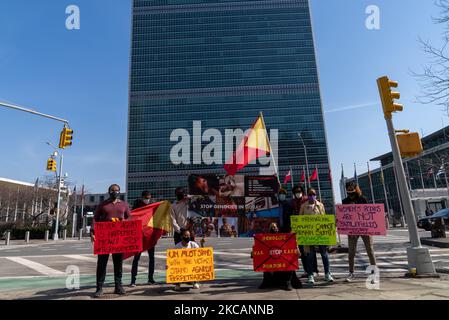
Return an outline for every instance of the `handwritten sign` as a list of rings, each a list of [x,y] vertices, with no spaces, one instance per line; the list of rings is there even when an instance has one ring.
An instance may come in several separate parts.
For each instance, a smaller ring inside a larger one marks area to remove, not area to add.
[[[336,245],[337,241],[336,234],[335,215],[296,215],[291,217],[291,221],[292,233],[296,233],[296,236],[298,245]]]
[[[349,235],[363,235],[386,236],[386,231],[385,212],[383,204],[356,204],[352,205],[336,205],[337,219],[337,227],[340,234]]]
[[[254,272],[264,272],[287,271],[295,271],[299,269],[298,257],[299,257],[297,244],[295,234],[257,234],[254,236],[253,259]]]
[[[143,243],[142,239],[143,235],[142,230],[142,222],[139,220],[132,221],[106,222],[98,222],[94,224],[95,237],[94,248],[94,255],[133,252],[142,252],[143,248],[142,247]]]
[[[213,248],[199,248],[197,249],[174,249],[167,250],[167,264],[166,283],[201,282],[210,281],[215,279],[214,263]]]

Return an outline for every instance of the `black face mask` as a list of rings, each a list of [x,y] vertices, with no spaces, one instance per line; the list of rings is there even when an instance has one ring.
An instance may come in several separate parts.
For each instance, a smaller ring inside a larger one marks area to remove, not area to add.
[[[278,230],[274,229],[272,229],[271,228],[270,233],[275,234],[273,233],[278,233]]]
[[[183,193],[179,193],[181,194],[176,194],[176,197],[178,201],[181,201],[185,197]]]
[[[119,198],[120,192],[118,191],[113,191],[109,192],[109,195],[111,199],[115,200]]]
[[[182,240],[186,243],[188,243],[190,241],[190,237],[182,237]]]

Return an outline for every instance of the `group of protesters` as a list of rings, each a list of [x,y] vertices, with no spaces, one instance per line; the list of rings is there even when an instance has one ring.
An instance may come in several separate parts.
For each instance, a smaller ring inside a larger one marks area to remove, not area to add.
[[[295,271],[264,272],[263,279],[260,289],[279,288],[287,290],[298,289],[302,287],[301,278],[307,278],[307,283],[313,285],[319,274],[316,251],[320,253],[324,269],[324,281],[330,283],[334,282],[328,257],[329,246],[305,246],[299,245],[299,250],[301,262],[305,273],[298,277]],[[306,192],[302,186],[295,186],[292,190],[292,199],[287,200],[287,191],[281,187],[278,193],[279,207],[280,211],[279,224],[273,222],[269,228],[268,233],[291,233],[291,215],[326,215],[324,205],[318,200],[315,189],[309,188]],[[187,195],[182,187],[178,187],[175,191],[176,200],[171,207],[171,215],[175,248],[182,249],[194,249],[200,247],[195,241],[195,236],[191,227],[191,222],[188,218],[187,214],[189,202]],[[128,220],[131,216],[130,207],[126,201],[120,200],[120,185],[114,184],[108,188],[109,198],[98,205],[94,215],[94,222],[106,222]],[[97,298],[102,297],[109,254],[98,255],[96,278],[96,291],[93,297]],[[115,294],[124,295],[125,291],[122,284],[123,253],[112,254],[114,272]],[[359,186],[353,182],[348,182],[346,186],[347,198],[343,199],[343,204],[365,204],[369,202],[363,195]],[[349,273],[345,281],[350,282],[354,280],[354,260],[359,236],[348,236],[348,247]],[[148,284],[153,285],[157,283],[154,279],[155,257],[155,247],[148,249],[149,264],[148,269]],[[373,247],[372,236],[361,236],[365,246],[371,266],[376,264]],[[151,192],[143,191],[141,198],[133,203],[132,210],[147,206],[153,202]],[[131,273],[131,287],[136,286],[136,281],[139,261],[142,253],[138,253],[134,256]],[[199,289],[199,283],[190,283],[193,289]],[[95,241],[94,228],[91,228],[91,240]],[[181,284],[175,284],[175,291],[181,290]]]

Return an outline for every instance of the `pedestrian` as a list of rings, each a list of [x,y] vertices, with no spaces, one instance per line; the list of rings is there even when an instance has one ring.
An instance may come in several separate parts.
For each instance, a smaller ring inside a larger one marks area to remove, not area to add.
[[[321,202],[317,200],[316,191],[312,188],[308,188],[308,201],[301,206],[300,215],[326,215],[324,206]],[[311,284],[315,283],[313,272],[313,260],[316,259],[316,252],[315,246],[304,246],[304,251],[306,255],[306,265],[307,263],[306,271],[308,274],[308,283]],[[328,253],[328,247],[324,245],[318,245],[317,247],[322,259],[323,264],[325,272],[325,282],[335,282],[330,272],[329,258]]]
[[[298,289],[302,288],[302,284],[295,271],[278,271],[274,272],[263,272],[263,279],[262,283],[259,287],[259,289],[275,288],[279,288],[283,289],[287,291],[291,291],[293,289]],[[274,234],[280,232],[278,225],[275,223],[271,223],[268,232]]]
[[[98,205],[94,214],[94,223],[101,222],[123,221],[130,218],[130,212],[128,203],[120,200],[120,185],[114,184],[108,188],[109,198]],[[103,287],[106,275],[107,264],[109,259],[109,254],[105,254],[103,255],[98,255],[96,275],[96,291],[94,295],[95,298],[100,298],[103,294]],[[122,286],[123,253],[112,254],[114,269],[115,294],[123,295],[126,293]],[[94,229],[92,225],[91,231],[90,229],[92,242],[95,241]]]
[[[151,285],[157,284],[154,279],[155,257],[155,246],[147,250],[149,260],[148,275],[148,284]],[[140,198],[135,200],[133,204],[132,210],[144,207],[152,203],[153,202],[151,193],[148,191],[143,191]],[[131,282],[130,286],[135,288],[136,284],[136,280],[138,272],[138,266],[140,258],[142,253],[139,253],[134,256],[132,265],[131,276]]]
[[[189,202],[187,197],[182,187],[178,187],[175,191],[175,195],[177,200],[173,204],[171,209],[171,213],[174,232],[174,241],[175,245],[182,241],[181,236],[181,229],[188,227],[187,215]]]
[[[360,187],[354,182],[346,182],[346,191],[348,196],[342,202],[344,205],[349,204],[367,204],[368,202],[366,198],[362,194]],[[359,235],[348,235],[348,247],[349,251],[348,255],[349,265],[349,274],[346,279],[347,282],[351,282],[355,279],[354,272],[354,261]],[[373,246],[373,241],[371,236],[363,235],[361,237],[364,243],[366,251],[368,255],[371,266],[376,266],[376,261]]]
[[[300,215],[301,206],[308,201],[307,195],[302,186],[299,185],[294,187],[292,191],[293,197],[291,201],[292,213],[294,215]],[[307,266],[306,255],[304,250],[304,246],[300,245],[298,247],[299,249],[301,261],[304,271],[300,278],[307,278],[309,273],[307,271]],[[313,272],[315,273],[317,278],[319,276],[319,272],[318,267],[316,254],[314,254],[312,264],[313,268]],[[287,228],[285,232],[291,232],[291,228]]]
[[[191,235],[189,230],[184,228],[183,227],[180,231],[181,241],[175,245],[175,248],[180,249],[195,249],[199,248],[199,246],[196,242],[192,241],[191,240]],[[181,291],[181,284],[183,283],[177,283],[175,286],[174,290],[177,291]],[[200,287],[198,283],[194,282],[192,286],[193,289],[199,289]]]

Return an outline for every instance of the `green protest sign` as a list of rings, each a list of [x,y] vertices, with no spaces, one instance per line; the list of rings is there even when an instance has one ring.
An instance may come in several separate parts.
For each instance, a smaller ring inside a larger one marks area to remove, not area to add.
[[[298,245],[327,245],[329,246],[337,244],[335,215],[300,215],[298,216],[291,216],[291,223],[292,233],[296,233],[296,236]]]

